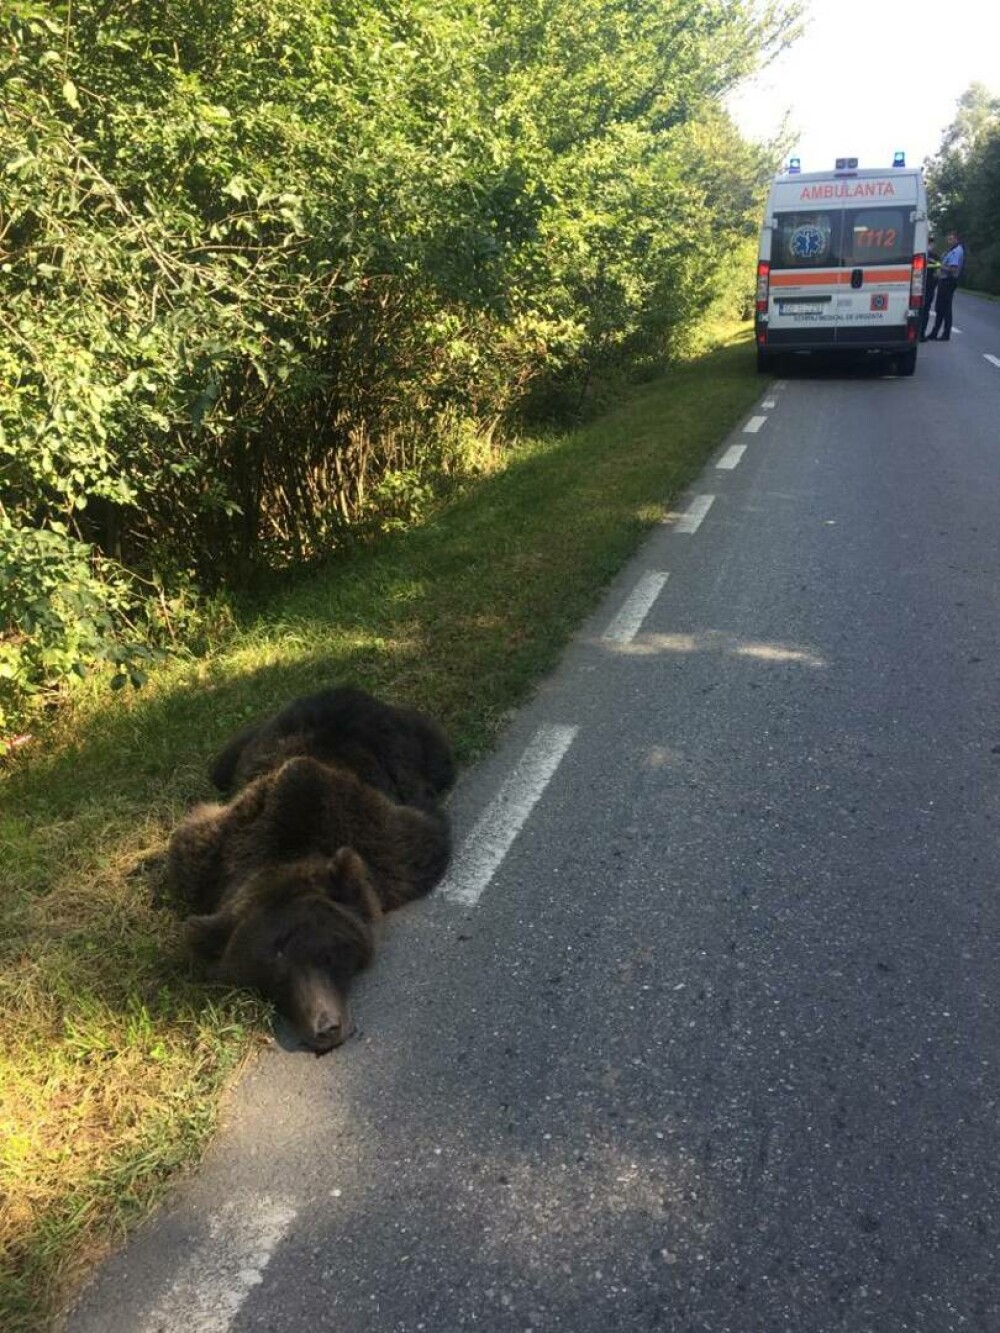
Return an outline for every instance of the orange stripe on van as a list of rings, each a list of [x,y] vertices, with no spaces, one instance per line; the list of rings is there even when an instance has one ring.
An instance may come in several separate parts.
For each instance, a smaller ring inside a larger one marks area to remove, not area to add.
[[[772,270],[770,277],[770,287],[800,287],[820,285],[839,285],[843,275],[841,270],[834,270],[822,272],[804,272],[776,273]],[[849,283],[850,277],[848,272],[847,277]]]
[[[799,271],[771,272],[770,279],[770,287],[803,287],[819,285],[850,286],[852,269],[837,269],[833,270],[803,272]],[[864,270],[866,284],[878,283],[909,283],[911,274],[910,268],[866,268],[856,265]]]

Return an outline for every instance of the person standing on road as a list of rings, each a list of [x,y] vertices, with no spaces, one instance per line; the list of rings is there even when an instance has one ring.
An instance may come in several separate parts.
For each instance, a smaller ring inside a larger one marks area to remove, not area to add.
[[[928,240],[928,247],[926,259],[925,282],[925,289],[921,313],[920,330],[920,341],[926,341],[926,332],[937,286],[941,262],[940,257],[935,246],[934,237],[930,236]]]
[[[939,330],[943,325],[944,331],[940,336],[940,340],[949,340],[952,324],[952,310],[955,288],[964,266],[965,254],[964,248],[957,233],[951,230],[947,237],[949,248],[942,259],[937,289],[937,296],[935,308],[935,325],[926,340],[938,340]]]

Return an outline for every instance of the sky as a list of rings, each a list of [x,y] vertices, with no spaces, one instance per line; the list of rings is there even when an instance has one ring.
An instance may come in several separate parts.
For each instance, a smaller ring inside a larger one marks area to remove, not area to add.
[[[779,130],[786,111],[796,142],[790,153],[799,155],[803,171],[832,169],[837,156],[857,156],[861,167],[890,166],[895,151],[905,151],[907,165],[917,166],[937,152],[944,131],[954,118],[957,100],[971,83],[980,82],[1000,97],[1000,4],[995,0],[949,0],[931,5],[924,0],[881,5],[877,0],[806,0],[804,34],[753,80],[728,98],[729,108],[746,138],[771,139]]]

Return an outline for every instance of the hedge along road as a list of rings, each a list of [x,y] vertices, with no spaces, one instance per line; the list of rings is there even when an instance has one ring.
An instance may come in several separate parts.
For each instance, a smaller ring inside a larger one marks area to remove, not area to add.
[[[1000,308],[966,299],[955,317],[964,335],[923,350],[911,381],[847,372],[792,373],[775,383],[710,464],[672,520],[649,541],[490,760],[465,776],[451,802],[458,850],[449,879],[432,899],[392,919],[385,954],[355,995],[361,1035],[327,1059],[272,1051],[242,1084],[205,1166],[96,1278],[69,1321],[72,1330],[140,1330],[549,1331],[945,1330],[998,1327],[995,1122],[997,1099],[997,788],[1000,745],[994,682],[1000,635],[1000,459],[996,445],[1000,376],[985,355],[1000,329]]]

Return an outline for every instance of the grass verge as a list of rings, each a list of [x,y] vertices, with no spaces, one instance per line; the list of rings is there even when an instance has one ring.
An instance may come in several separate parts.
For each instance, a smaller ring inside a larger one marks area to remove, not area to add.
[[[731,332],[715,350],[638,389],[599,420],[575,432],[521,443],[498,472],[442,507],[422,526],[383,539],[286,585],[252,613],[242,612],[232,637],[201,659],[174,663],[133,697],[81,695],[43,745],[28,746],[7,774],[0,832],[0,1328],[19,1333],[51,1324],[86,1269],[148,1209],[179,1170],[193,1163],[212,1132],[226,1084],[265,1032],[266,1013],[252,998],[197,984],[178,944],[178,923],[148,866],[186,805],[207,794],[206,760],[235,727],[297,694],[328,682],[354,683],[440,716],[465,761],[489,747],[508,713],[548,669],[610,580],[760,391],[747,332]]]

